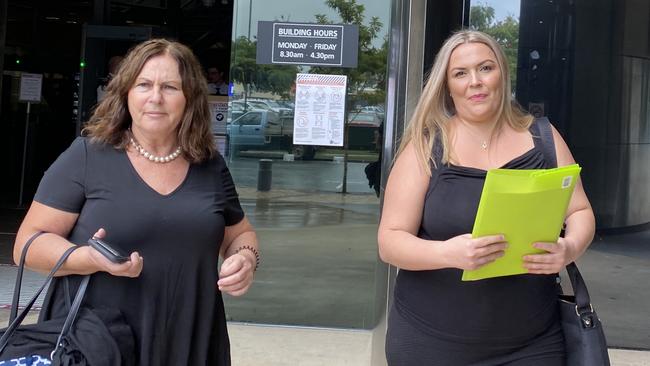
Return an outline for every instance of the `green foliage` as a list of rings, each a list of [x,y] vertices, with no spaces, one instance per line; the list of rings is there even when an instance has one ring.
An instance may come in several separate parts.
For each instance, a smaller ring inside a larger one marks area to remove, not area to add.
[[[470,28],[484,32],[495,38],[504,49],[508,61],[508,65],[510,70],[512,90],[515,90],[517,73],[517,58],[519,35],[519,20],[511,15],[506,16],[503,20],[495,21],[495,12],[494,8],[486,4],[480,4],[471,7],[470,14]]]
[[[236,39],[232,48],[232,63],[230,73],[231,77],[234,81],[245,85],[247,95],[253,90],[270,92],[286,99],[295,80],[296,73],[300,71],[297,66],[283,65],[265,65],[257,64],[256,59],[256,41],[252,41],[243,36]]]
[[[325,0],[326,5],[336,11],[340,18],[335,21],[322,14],[315,15],[316,21],[321,24],[356,24],[359,28],[359,35],[358,68],[311,67],[310,73],[333,74],[343,74],[348,76],[348,87],[349,101],[353,104],[381,104],[385,101],[386,71],[386,62],[388,54],[388,42],[386,38],[379,49],[372,44],[378,38],[383,26],[378,17],[372,17],[365,25],[365,6],[353,0]],[[297,66],[275,65],[257,65],[256,60],[256,41],[244,37],[240,37],[235,40],[232,49],[232,63],[230,73],[231,77],[234,81],[242,84],[247,88],[246,92],[257,91],[271,92],[286,98],[295,80],[295,76],[302,69]]]
[[[322,14],[316,15],[316,21],[321,24],[330,24],[337,23],[358,25],[359,35],[358,66],[354,68],[343,68],[313,67],[310,72],[324,74],[342,74],[348,76],[348,101],[350,105],[365,104],[383,104],[385,100],[386,75],[388,50],[388,40],[384,39],[381,48],[376,48],[372,43],[378,37],[383,26],[378,17],[372,17],[368,23],[364,25],[365,15],[365,6],[354,0],[325,0],[326,5],[338,13],[340,20],[334,21]]]
[[[489,29],[494,22],[495,14],[495,9],[487,5],[477,5],[471,7],[470,14],[470,27],[473,29],[483,31]]]

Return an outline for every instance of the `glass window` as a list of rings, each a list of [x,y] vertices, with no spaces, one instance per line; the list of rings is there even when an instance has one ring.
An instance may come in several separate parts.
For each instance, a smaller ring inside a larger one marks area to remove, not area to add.
[[[262,114],[259,112],[248,112],[235,121],[235,124],[244,125],[259,125],[261,124]]]
[[[377,304],[385,302],[386,291],[384,278],[374,277],[378,266],[376,237],[379,212],[379,200],[366,171],[369,164],[380,159],[381,134],[384,117],[385,79],[390,7],[389,0],[356,0],[356,6],[348,7],[351,2],[332,2],[320,0],[236,1],[230,74],[234,92],[230,99],[231,110],[249,111],[233,123],[229,131],[230,148],[228,162],[245,210],[258,232],[263,260],[252,289],[244,298],[225,297],[228,320],[264,323],[371,329],[378,323]],[[273,21],[307,23],[359,23],[361,34],[358,67],[353,69],[311,67],[300,65],[262,65],[256,63],[257,21]],[[293,144],[295,82],[297,73],[346,74],[348,78],[346,105],[349,112],[345,129],[347,141],[343,148]],[[272,159],[271,190],[258,192],[259,159]],[[259,128],[235,126],[254,123]]]
[[[520,0],[493,0],[489,1],[472,2],[470,9],[470,19],[469,27],[489,34],[495,38],[504,49],[508,62],[511,78],[511,89],[514,95],[516,89],[517,81],[517,62],[519,42],[519,28]]]

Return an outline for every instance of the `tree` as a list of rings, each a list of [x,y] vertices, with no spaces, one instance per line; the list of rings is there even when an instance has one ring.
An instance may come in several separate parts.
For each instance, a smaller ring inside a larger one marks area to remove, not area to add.
[[[484,32],[492,36],[504,49],[510,70],[511,80],[511,89],[515,90],[517,74],[517,59],[519,36],[519,23],[518,19],[510,15],[501,20],[495,21],[495,12],[494,8],[486,4],[480,4],[471,7],[470,12],[470,28]]]
[[[350,105],[355,106],[362,104],[379,104],[385,101],[386,62],[388,53],[388,38],[384,39],[381,48],[374,48],[373,41],[378,37],[383,25],[378,17],[372,17],[368,24],[364,24],[365,16],[365,6],[354,0],[325,0],[326,5],[337,12],[340,18],[340,23],[357,25],[359,30],[358,64],[356,68],[339,68],[315,67],[311,69],[311,73],[334,74],[342,74],[347,76],[347,110],[345,114],[344,165],[342,189],[341,193],[347,193],[348,147]],[[316,14],[317,23],[326,24],[335,23],[324,14]]]
[[[368,24],[364,24],[365,16],[365,6],[356,2],[356,0],[325,0],[326,5],[336,11],[341,19],[340,23],[357,25],[359,29],[359,39],[358,66],[354,68],[339,68],[315,67],[310,70],[314,73],[337,74],[348,75],[348,102],[353,105],[362,104],[376,104],[383,103],[385,99],[386,62],[388,53],[388,41],[386,37],[380,48],[375,48],[373,42],[378,36],[384,24],[376,17],[372,17]],[[331,24],[336,23],[323,14],[316,14],[316,21],[321,24]]]
[[[471,7],[470,12],[470,27],[473,29],[483,31],[490,28],[494,22],[495,14],[495,10],[491,6],[485,5],[476,5]]]
[[[256,63],[256,52],[257,42],[249,40],[247,37],[240,37],[235,40],[232,49],[232,62],[230,74],[233,80],[244,85],[247,98],[253,90],[269,92],[280,96],[286,98],[295,80],[295,76],[298,71],[298,67],[286,65],[261,65]]]

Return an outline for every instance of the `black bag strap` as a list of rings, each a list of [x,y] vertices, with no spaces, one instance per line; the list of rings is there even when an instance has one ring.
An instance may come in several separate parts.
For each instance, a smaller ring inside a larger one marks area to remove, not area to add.
[[[533,136],[534,138],[535,145],[541,147],[546,163],[546,168],[553,168],[557,167],[557,160],[551,124],[547,117],[543,117],[539,118],[536,118],[531,127],[540,135],[538,136]],[[539,145],[537,141],[541,141]]]
[[[38,231],[30,237],[23,247],[19,264],[18,271],[15,284],[12,302],[12,306],[10,312],[9,324],[16,318],[19,303],[19,299],[22,281],[24,266],[28,249],[35,239],[44,234],[46,232]]]
[[[584,280],[575,262],[571,262],[566,267],[567,272],[572,286],[576,305],[576,312],[579,314],[590,311],[593,312],[593,308],[591,304],[590,297]],[[539,139],[541,144],[540,148],[542,149],[548,169],[557,167],[557,159],[552,130],[550,122],[546,117],[536,119],[533,125],[539,134]]]
[[[11,337],[16,330],[21,324],[43,291],[50,283],[54,277],[54,275],[62,266],[72,252],[85,245],[77,245],[67,249],[61,256],[48,275],[42,286],[38,289],[33,297],[17,317],[11,321],[5,332],[0,339],[0,355],[8,344]],[[66,319],[65,324],[70,324],[66,330],[64,324],[64,330],[69,331],[70,327],[75,319],[82,299],[85,293],[89,276],[85,276],[82,282],[86,284],[77,291],[73,305]],[[17,278],[18,284],[14,290],[14,298],[17,298],[16,292],[20,292],[21,281],[24,268],[24,264],[28,246],[27,242],[22,252]],[[67,334],[62,331],[59,337],[60,339]],[[37,233],[30,239],[34,239],[42,234]],[[28,241],[30,245],[34,240]],[[17,302],[13,306],[17,307]]]
[[[576,306],[576,312],[578,315],[589,312],[593,312],[593,308],[591,304],[590,297],[586,285],[582,276],[575,262],[567,264],[566,269],[568,273],[573,290]]]
[[[82,301],[86,291],[86,290],[91,276],[87,275],[83,277],[74,299],[61,331],[57,339],[56,345],[50,356],[51,360],[58,351],[61,347],[65,347],[66,337],[75,321]]]

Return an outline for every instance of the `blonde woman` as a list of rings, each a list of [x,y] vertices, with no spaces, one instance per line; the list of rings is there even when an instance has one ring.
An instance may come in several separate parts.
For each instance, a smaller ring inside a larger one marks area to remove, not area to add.
[[[552,125],[537,120],[517,108],[511,97],[509,70],[503,51],[494,39],[480,31],[461,31],[451,36],[440,49],[426,85],[403,139],[386,187],[382,216],[378,234],[379,252],[383,260],[400,268],[394,294],[394,303],[389,316],[386,352],[390,366],[457,365],[506,365],[545,366],[564,365],[564,346],[557,305],[557,273],[568,263],[579,258],[592,240],[595,226],[593,212],[581,184],[577,185],[566,216],[566,234],[555,243],[531,243],[534,247],[544,250],[544,254],[525,256],[524,264],[529,274],[468,282],[461,282],[462,270],[478,268],[502,256],[508,244],[501,235],[474,238],[470,235],[487,170],[494,168],[531,169],[573,164],[574,160],[565,142]],[[549,136],[544,142],[544,131]]]

